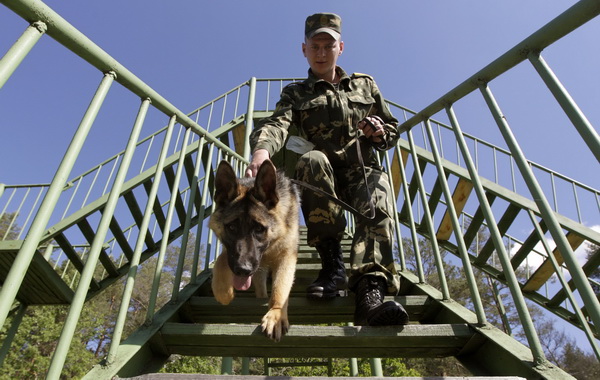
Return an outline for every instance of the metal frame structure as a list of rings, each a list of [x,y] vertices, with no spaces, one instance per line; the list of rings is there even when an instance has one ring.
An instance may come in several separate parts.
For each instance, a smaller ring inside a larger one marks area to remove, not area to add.
[[[6,233],[0,237],[0,254],[12,255],[11,264],[4,277],[0,294],[0,326],[4,326],[10,316],[11,325],[0,350],[0,362],[4,359],[27,307],[44,302],[71,305],[46,378],[59,379],[79,317],[87,301],[121,278],[127,279],[105,366],[118,366],[135,359],[144,345],[208,277],[211,263],[219,252],[219,246],[205,225],[212,208],[212,176],[217,163],[226,158],[241,175],[249,159],[248,137],[254,121],[271,113],[282,87],[295,79],[252,79],[190,113],[181,112],[43,3],[34,0],[0,1],[31,24],[0,61],[0,90],[45,33],[99,70],[103,77],[50,184],[22,185],[0,185],[0,216],[10,219]],[[595,157],[600,161],[600,137],[541,56],[541,51],[600,13],[600,0],[582,0],[480,71],[418,113],[389,101],[393,113],[405,115],[400,127],[405,136],[392,151],[380,156],[397,196],[396,228],[399,258],[398,266],[406,278],[414,279],[401,242],[403,236],[410,236],[416,264],[416,284],[425,282],[418,242],[423,237],[432,243],[440,283],[441,299],[448,302],[453,298],[447,286],[440,251],[446,250],[459,259],[469,284],[470,302],[477,318],[471,325],[477,329],[488,323],[473,269],[484,272],[490,279],[509,288],[506,294],[516,306],[534,367],[548,366],[525,300],[531,300],[584,331],[596,356],[600,358],[597,342],[600,308],[590,276],[600,265],[600,255],[593,256],[581,266],[572,252],[584,242],[600,246],[600,234],[582,223],[584,211],[592,214],[593,221],[600,215],[600,192],[527,160],[490,89],[490,82],[521,62],[530,60]],[[140,99],[141,104],[124,151],[80,175],[72,177],[74,163],[115,80]],[[509,149],[498,147],[463,133],[453,106],[465,96],[480,91]],[[122,343],[123,328],[139,265],[152,256],[158,257],[145,328],[129,338],[127,348]],[[175,239],[181,239],[181,252],[169,304],[155,304],[166,250]],[[55,298],[43,300],[25,289],[30,271],[36,270],[48,278]],[[146,138],[139,139],[150,106],[164,115],[167,126]],[[554,183],[564,183],[573,189],[574,211],[565,212]],[[545,260],[541,268],[523,279],[515,269],[532,256]],[[525,214],[530,233],[518,237],[510,229],[519,212]],[[80,277],[67,285],[61,278],[59,262],[75,266]],[[185,247],[195,226],[196,243],[192,267],[185,267]],[[481,155],[492,152],[494,173],[484,174],[478,168]],[[498,184],[498,172],[511,172],[512,184]],[[431,119],[445,110],[450,126]],[[489,231],[490,239],[480,242],[477,236],[481,227]],[[540,186],[539,176],[551,177],[551,189]],[[446,146],[455,146],[456,159],[443,152]],[[524,181],[527,191],[516,192],[515,181]],[[466,204],[472,188],[478,200]],[[507,209],[498,219],[497,204]],[[496,156],[508,157],[508,163],[503,166]],[[424,170],[429,164],[435,167],[434,175]],[[510,248],[516,244],[521,247],[511,256]],[[560,285],[547,281],[556,274]],[[542,244],[544,252],[535,251],[536,243]],[[290,164],[291,158],[283,156],[280,162]],[[549,239],[556,241],[556,249],[547,244]],[[164,175],[168,187],[159,185]],[[90,220],[98,220],[97,227],[92,227]],[[159,150],[153,144],[163,139]],[[192,274],[185,280],[183,274],[186,270]],[[565,216],[577,214],[578,220]],[[583,199],[594,200],[583,205]]]

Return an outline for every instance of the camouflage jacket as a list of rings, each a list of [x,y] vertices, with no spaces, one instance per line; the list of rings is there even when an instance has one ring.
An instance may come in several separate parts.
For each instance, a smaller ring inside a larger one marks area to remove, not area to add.
[[[356,128],[357,123],[368,115],[378,115],[385,123],[385,140],[378,144],[374,144],[363,137],[359,139],[364,162],[370,166],[377,166],[376,150],[384,150],[394,146],[399,137],[397,128],[398,122],[391,113],[373,78],[364,74],[348,75],[338,66],[337,71],[341,78],[338,90],[333,84],[315,77],[309,69],[309,78],[301,82],[295,82],[285,87],[272,115],[259,121],[250,138],[252,153],[258,149],[266,149],[272,156],[283,147],[290,131],[290,126],[295,126],[299,136],[315,144],[315,149],[322,151],[327,155],[333,167],[349,167],[358,165],[356,138],[363,133]]]

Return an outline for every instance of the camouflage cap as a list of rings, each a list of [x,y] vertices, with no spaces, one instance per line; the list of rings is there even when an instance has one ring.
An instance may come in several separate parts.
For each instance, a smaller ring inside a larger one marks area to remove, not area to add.
[[[307,17],[305,24],[305,37],[308,39],[312,38],[316,34],[325,32],[329,34],[338,41],[341,36],[341,17],[336,14],[330,13],[317,13]]]

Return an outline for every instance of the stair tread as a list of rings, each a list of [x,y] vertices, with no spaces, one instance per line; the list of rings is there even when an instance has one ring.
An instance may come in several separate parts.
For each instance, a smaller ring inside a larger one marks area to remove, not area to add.
[[[228,305],[221,305],[212,297],[196,297],[191,298],[185,307],[185,318],[196,323],[211,323],[216,322],[227,323],[258,322],[267,309],[268,300],[251,297],[237,297]],[[290,323],[323,323],[346,322],[352,321],[355,305],[354,296],[338,297],[326,300],[310,299],[303,296],[290,297],[288,312],[290,319]],[[409,314],[411,321],[419,320],[425,312],[428,297],[421,295],[415,296],[389,296],[385,298],[386,301],[393,300],[402,304]]]
[[[288,333],[277,343],[265,338],[258,324],[202,324],[166,323],[161,330],[159,336],[160,342],[155,342],[155,347],[163,350],[164,354],[187,354],[217,356],[288,357],[397,357],[440,357],[457,355],[476,332],[467,324],[447,324],[391,326],[372,327],[366,326],[318,326],[292,325]]]

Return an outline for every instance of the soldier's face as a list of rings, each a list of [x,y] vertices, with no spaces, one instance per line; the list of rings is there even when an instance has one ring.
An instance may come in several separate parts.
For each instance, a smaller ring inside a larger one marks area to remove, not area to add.
[[[339,41],[335,39],[330,35],[326,33],[320,33],[307,40],[302,45],[302,50],[314,74],[319,78],[328,79],[328,76],[335,71],[337,60],[343,50],[343,41]]]

